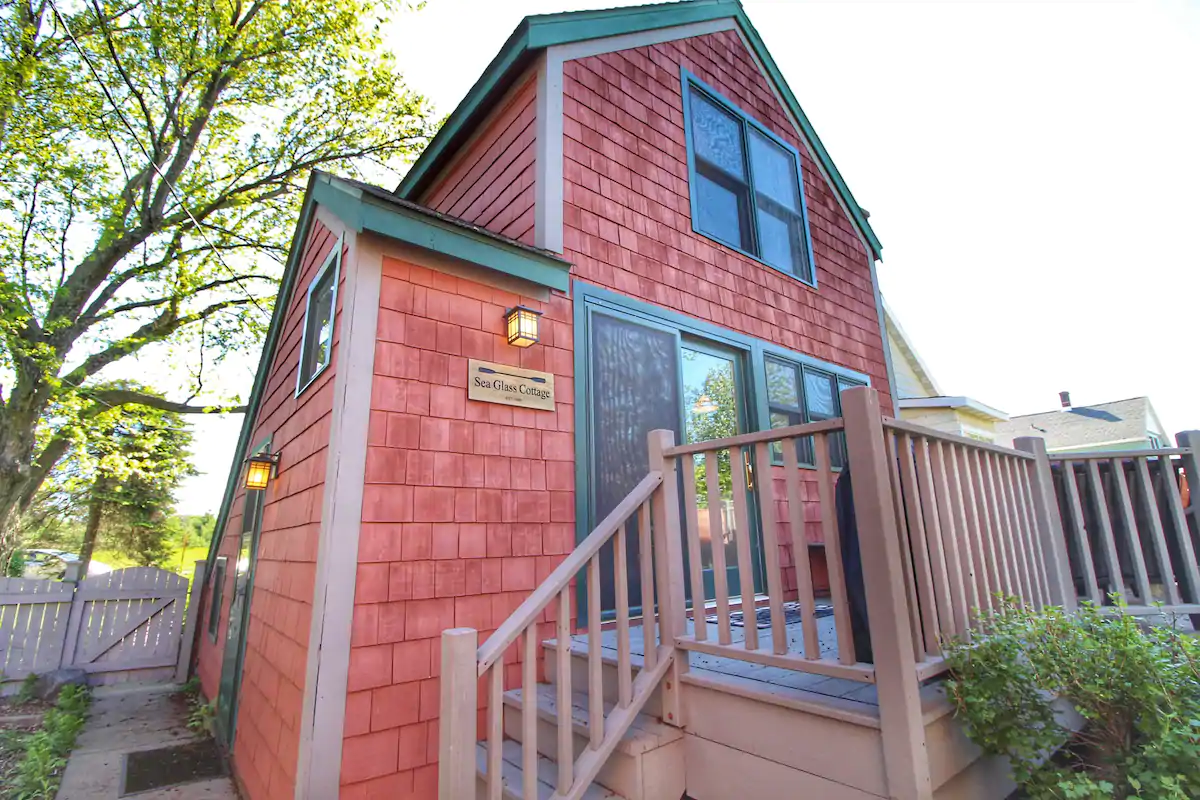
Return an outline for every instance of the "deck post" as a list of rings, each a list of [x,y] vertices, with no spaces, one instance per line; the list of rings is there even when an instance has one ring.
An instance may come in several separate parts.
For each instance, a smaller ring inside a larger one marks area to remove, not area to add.
[[[1183,509],[1185,520],[1200,507],[1200,462],[1200,431],[1192,430],[1176,433],[1177,447],[1189,449],[1191,452],[1181,456],[1189,492],[1188,506]],[[1190,619],[1194,628],[1200,629],[1200,614],[1191,614]],[[1193,540],[1193,553],[1200,553],[1200,545]],[[1188,529],[1181,535],[1189,535],[1193,526],[1189,522]]]
[[[1061,516],[1054,487],[1052,473],[1044,439],[1040,437],[1016,437],[1013,444],[1015,449],[1030,453],[1034,456],[1031,490],[1033,495],[1034,512],[1050,585],[1051,603],[1060,606],[1069,612],[1077,609],[1078,599],[1070,566]]]
[[[458,800],[475,797],[476,771],[475,753],[477,729],[477,703],[478,683],[477,660],[478,635],[475,629],[458,628],[442,631],[439,737],[438,800]]]
[[[684,724],[682,710],[680,678],[688,671],[688,654],[675,648],[676,637],[686,635],[686,603],[678,469],[679,458],[664,456],[664,452],[675,444],[673,431],[658,429],[648,434],[649,468],[662,473],[662,483],[652,499],[656,580],[658,586],[660,633],[662,645],[669,648],[669,654],[659,653],[660,657],[670,656],[672,660],[662,684],[663,720],[669,724],[680,727]]]
[[[874,388],[856,386],[841,393],[849,465],[853,481],[853,502],[858,531],[878,695],[881,730],[888,796],[897,800],[931,800],[933,794],[913,642],[911,634],[898,531],[894,512],[879,396]],[[822,514],[833,514],[835,509],[822,509]],[[840,558],[840,553],[830,553],[827,558]]]

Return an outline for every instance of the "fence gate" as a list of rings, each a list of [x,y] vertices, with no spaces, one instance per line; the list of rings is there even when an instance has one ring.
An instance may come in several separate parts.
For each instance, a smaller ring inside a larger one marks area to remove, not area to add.
[[[107,683],[131,680],[181,680],[186,676],[197,598],[188,606],[188,580],[175,573],[151,567],[133,567],[87,578],[79,583],[13,578],[0,580],[0,675],[5,682],[20,680],[31,672],[45,672],[61,667],[78,667],[92,674],[92,683]],[[197,563],[195,585],[203,585],[203,562]]]

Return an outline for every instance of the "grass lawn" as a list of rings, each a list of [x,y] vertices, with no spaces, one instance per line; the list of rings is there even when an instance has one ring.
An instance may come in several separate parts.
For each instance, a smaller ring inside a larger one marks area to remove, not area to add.
[[[161,565],[165,569],[177,572],[190,579],[194,571],[195,561],[206,559],[208,554],[208,544],[200,546],[189,546],[186,550],[178,547],[171,549]],[[96,550],[93,554],[93,560],[106,564],[114,569],[135,566],[143,566],[132,559],[115,551],[103,550]]]

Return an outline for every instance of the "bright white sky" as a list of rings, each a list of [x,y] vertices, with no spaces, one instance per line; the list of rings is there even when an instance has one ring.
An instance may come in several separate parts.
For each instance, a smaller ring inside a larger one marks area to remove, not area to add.
[[[744,6],[884,244],[879,274],[885,296],[946,394],[964,394],[1013,414],[1053,409],[1060,390],[1070,390],[1076,406],[1148,394],[1170,432],[1200,427],[1200,261],[1194,241],[1200,222],[1200,0],[1105,2],[805,2],[801,0],[743,0]],[[430,97],[442,114],[453,109],[525,14],[632,4],[603,0],[430,0],[425,10],[401,17],[389,38],[410,86]],[[205,474],[188,482],[178,499],[182,514],[218,509],[241,419],[231,418],[198,424],[197,464]]]

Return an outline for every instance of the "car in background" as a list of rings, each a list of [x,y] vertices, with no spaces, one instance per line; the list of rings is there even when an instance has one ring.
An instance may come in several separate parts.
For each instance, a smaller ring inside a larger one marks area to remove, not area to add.
[[[62,580],[68,565],[79,561],[79,555],[61,550],[45,549],[32,549],[24,551],[25,563],[23,577],[28,578],[46,578],[56,580]],[[110,566],[92,559],[88,566],[88,577],[107,573],[113,571]]]

